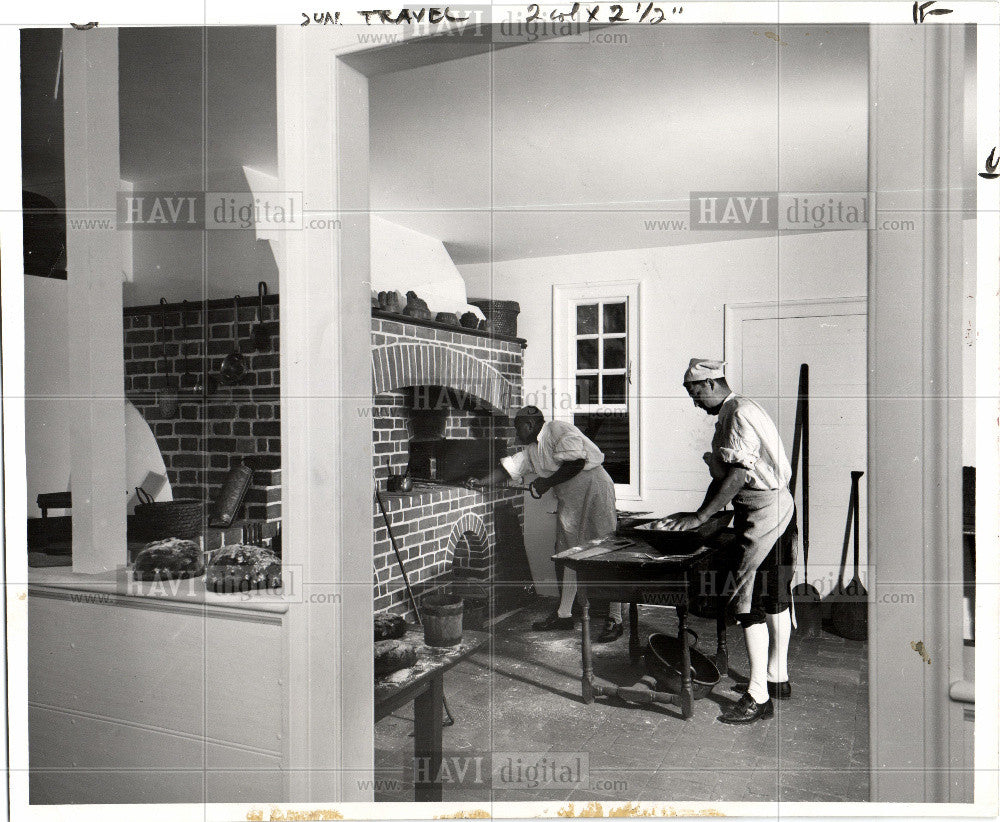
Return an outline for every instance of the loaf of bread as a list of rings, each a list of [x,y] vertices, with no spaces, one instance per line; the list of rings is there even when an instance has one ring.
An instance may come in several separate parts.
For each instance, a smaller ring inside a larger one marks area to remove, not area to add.
[[[133,568],[133,576],[134,580],[149,581],[192,578],[204,573],[205,569],[200,548],[194,541],[175,538],[169,538],[148,543],[136,556]]]
[[[456,326],[459,326],[459,318],[457,314],[450,312],[438,312],[435,316],[435,321],[439,323]]]
[[[282,584],[281,573],[281,562],[277,555],[269,549],[254,545],[234,544],[220,549],[211,560],[206,572],[206,588],[217,593],[244,592],[254,590],[280,588]]]
[[[376,677],[387,675],[401,669],[411,667],[416,664],[416,650],[412,644],[404,641],[393,639],[375,642],[374,665],[374,673]]]
[[[426,301],[419,297],[413,290],[406,292],[406,305],[402,312],[404,315],[419,319],[430,320],[434,316],[429,309]]]
[[[379,308],[384,311],[394,313],[402,313],[404,305],[401,295],[396,291],[381,291],[378,295]]]
[[[377,641],[391,639],[397,639],[404,636],[406,629],[406,625],[402,616],[395,614],[379,614],[374,616],[374,639]]]

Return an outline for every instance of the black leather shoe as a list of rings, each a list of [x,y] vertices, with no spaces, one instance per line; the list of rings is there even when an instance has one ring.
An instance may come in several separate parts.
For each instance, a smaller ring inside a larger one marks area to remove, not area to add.
[[[771,698],[781,700],[789,699],[791,696],[791,691],[790,682],[786,680],[783,682],[768,682],[767,687],[768,693]]]
[[[538,631],[567,630],[573,629],[574,625],[574,619],[572,616],[568,617],[559,617],[557,612],[552,612],[549,616],[532,624],[532,630]]]
[[[790,681],[778,682],[779,683],[767,681],[767,690],[770,697],[774,699],[781,700],[790,699],[791,695]],[[739,693],[746,693],[748,688],[748,683],[741,683],[735,686],[733,690]]]
[[[774,706],[770,699],[765,703],[759,704],[748,694],[744,694],[738,702],[731,708],[724,712],[718,717],[719,721],[728,724],[748,724],[758,720],[774,717]]]
[[[620,638],[624,633],[624,628],[622,622],[609,617],[606,621],[602,632],[598,637],[596,641],[599,643],[610,643]]]

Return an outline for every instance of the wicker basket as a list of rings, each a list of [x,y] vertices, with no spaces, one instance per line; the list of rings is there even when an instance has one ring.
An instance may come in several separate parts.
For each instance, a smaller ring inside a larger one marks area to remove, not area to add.
[[[134,511],[136,527],[140,537],[144,539],[161,539],[171,537],[182,539],[195,540],[204,534],[205,512],[205,503],[195,500],[178,500],[162,502],[155,502],[149,494],[138,487],[136,492],[141,502],[136,505]]]
[[[481,309],[490,323],[494,332],[499,335],[517,337],[517,319],[520,309],[519,304],[515,301],[487,299],[480,298],[478,299],[470,299],[469,303]]]

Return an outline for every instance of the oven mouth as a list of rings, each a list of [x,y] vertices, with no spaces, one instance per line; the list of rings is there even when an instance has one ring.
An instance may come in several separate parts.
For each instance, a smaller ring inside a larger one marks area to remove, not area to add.
[[[479,478],[485,476],[495,469],[508,452],[508,443],[501,439],[442,438],[428,439],[415,438],[409,441],[409,454],[408,473],[415,483],[422,482],[445,486],[462,486],[469,478]]]

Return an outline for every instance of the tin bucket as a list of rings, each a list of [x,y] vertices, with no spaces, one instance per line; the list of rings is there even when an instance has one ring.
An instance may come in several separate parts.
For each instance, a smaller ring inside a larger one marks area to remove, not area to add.
[[[435,594],[425,598],[421,609],[425,644],[432,647],[449,647],[461,643],[463,627],[463,601],[461,597],[443,594]]]

